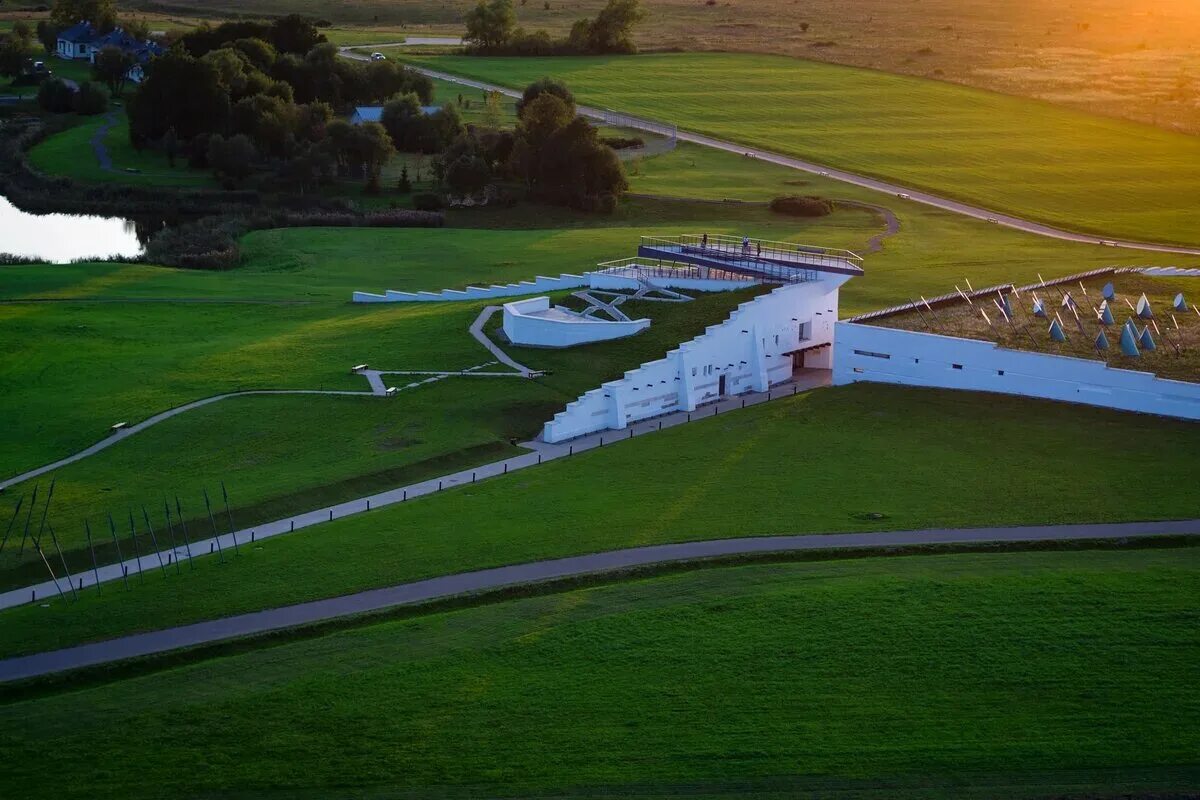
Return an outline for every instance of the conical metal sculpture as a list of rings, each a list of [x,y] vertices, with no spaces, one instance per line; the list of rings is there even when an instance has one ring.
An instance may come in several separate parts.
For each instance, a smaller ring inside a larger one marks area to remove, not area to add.
[[[1120,341],[1120,347],[1123,355],[1131,357],[1139,357],[1140,355],[1138,348],[1136,335],[1133,333],[1129,325],[1122,326]]]
[[[1146,319],[1153,319],[1153,314],[1152,309],[1149,301],[1146,295],[1143,293],[1137,302],[1136,311],[1139,318]]]
[[[1152,351],[1156,349],[1156,344],[1150,331],[1150,327],[1146,326],[1143,330],[1139,338],[1139,344],[1142,350],[1148,351]]]
[[[1049,329],[1049,334],[1051,339],[1056,342],[1065,342],[1067,338],[1062,328],[1057,319],[1056,319],[1051,322]]]
[[[1105,333],[1102,329],[1098,334],[1095,340],[1094,345],[1097,350],[1108,350],[1110,347],[1110,343]]]

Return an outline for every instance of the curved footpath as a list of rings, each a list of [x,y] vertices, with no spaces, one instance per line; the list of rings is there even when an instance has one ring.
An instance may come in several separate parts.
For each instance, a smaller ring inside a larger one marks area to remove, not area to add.
[[[499,590],[521,584],[531,584],[675,562],[759,554],[850,548],[878,549],[936,544],[1003,543],[1141,538],[1162,535],[1200,535],[1200,520],[1189,521],[906,531],[775,536],[710,540],[632,548],[454,574],[336,597],[224,618],[0,661],[0,683],[193,647],[402,606]]]
[[[892,195],[947,211],[1036,235],[1073,242],[1138,250],[1186,255],[1200,255],[1200,248],[1108,238],[1073,232],[939,196],[934,194],[793,157],[768,151],[686,130],[678,130],[676,137],[680,140],[753,158]],[[495,91],[514,98],[521,97],[521,92],[506,87],[420,66],[409,64],[410,68],[433,78],[485,91]],[[665,124],[648,120],[642,126],[632,119],[629,126],[661,134]],[[604,118],[603,109],[579,105],[578,113],[593,118]],[[366,61],[366,56],[350,52],[347,47],[340,50],[342,57]]]

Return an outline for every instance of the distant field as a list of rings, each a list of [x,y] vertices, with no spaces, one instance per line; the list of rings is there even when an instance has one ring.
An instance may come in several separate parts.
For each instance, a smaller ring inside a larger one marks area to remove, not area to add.
[[[650,15],[634,34],[640,47],[772,53],[932,78],[1046,100],[1088,111],[1191,132],[1200,131],[1197,72],[1200,67],[1200,8],[1191,0],[1085,0],[1069,3],[1016,0],[932,0],[903,4],[880,0],[756,0],[752,5],[723,2],[709,5],[701,0],[642,0]],[[399,40],[412,35],[463,33],[462,17],[474,0],[356,0],[352,2],[257,0],[249,4],[228,0],[171,0],[168,6],[206,14],[283,14],[298,10],[339,24],[325,32],[342,44],[371,44]],[[606,0],[575,0],[552,3],[516,3],[519,25],[563,35],[577,18],[594,15]],[[164,8],[161,1],[138,0],[147,7]]]
[[[387,622],[129,678],[0,706],[0,742],[6,751],[0,778],[20,798],[146,798],[190,794],[238,797],[414,798],[479,796],[580,798],[677,796],[777,798],[879,797],[918,798],[1175,797],[1195,786],[1200,648],[1200,550],[930,556],[721,568]]]
[[[447,56],[411,57],[439,69],[519,87],[549,73],[565,81],[584,102],[674,122],[684,127],[879,177],[1062,226],[1117,237],[1175,242],[1199,242],[1200,209],[1188,199],[1200,194],[1200,140],[1143,126],[1069,111],[1045,104],[929,81],[775,57],[720,54],[665,54],[641,56],[540,59],[495,59]]]
[[[164,577],[151,573],[131,591],[84,592],[80,602],[21,607],[0,613],[0,656],[339,594],[452,572],[624,547],[698,539],[811,532],[1189,518],[1200,515],[1192,474],[1200,428],[1187,422],[1016,398],[860,384],[821,390],[697,422],[513,474],[269,540],[222,566],[213,558],[197,559],[195,571]],[[1153,479],[1113,480],[1116,473]]]

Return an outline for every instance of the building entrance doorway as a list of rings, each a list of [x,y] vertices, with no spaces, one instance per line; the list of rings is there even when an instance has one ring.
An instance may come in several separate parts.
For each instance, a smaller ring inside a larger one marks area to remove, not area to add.
[[[722,373],[719,377],[718,386],[718,396],[723,398],[726,394],[726,375]]]

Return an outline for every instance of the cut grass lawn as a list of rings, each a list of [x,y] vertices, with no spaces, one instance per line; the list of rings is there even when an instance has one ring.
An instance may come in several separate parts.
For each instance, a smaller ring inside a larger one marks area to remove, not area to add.
[[[813,532],[1193,518],[1200,514],[1192,477],[1200,428],[1186,422],[1015,398],[861,384],[809,393],[678,427],[523,471],[265,541],[225,564],[203,557],[179,576],[151,573],[128,594],[112,583],[100,594],[85,591],[80,601],[14,608],[0,614],[0,655],[7,656],[466,570],[641,545],[712,538]],[[1154,476],[1152,480],[1113,480],[1117,474]]]
[[[1,779],[13,796],[115,798],[178,796],[389,798],[489,796],[620,797],[922,797],[1175,796],[1196,786],[1200,667],[1200,549],[940,555],[716,568],[389,621],[154,672],[0,706]]]
[[[515,453],[508,440],[526,440],[581,390],[615,377],[724,319],[731,309],[760,290],[708,294],[687,305],[660,304],[647,312],[658,322],[639,337],[573,349],[570,358],[555,360],[556,384],[519,379],[453,378],[402,392],[398,397],[251,397],[226,400],[179,415],[87,459],[55,470],[58,485],[51,521],[78,568],[89,562],[78,518],[97,519],[109,511],[120,520],[147,504],[160,525],[162,500],[178,492],[188,497],[193,524],[202,516],[198,491],[223,479],[233,492],[239,524],[249,525]],[[25,328],[43,347],[35,373],[12,375],[12,402],[31,408],[43,397],[43,415],[28,417],[29,435],[13,444],[37,447],[40,435],[62,441],[83,426],[96,441],[107,431],[97,420],[134,421],[141,416],[118,414],[113,408],[171,406],[191,392],[197,398],[236,388],[289,386],[369,389],[365,379],[347,374],[351,364],[367,362],[381,369],[458,370],[484,365],[494,358],[466,332],[483,303],[370,306],[255,306],[256,314],[229,305],[144,303],[67,306],[74,322],[64,343],[57,325],[44,328],[45,319],[24,319]],[[10,547],[0,558],[0,585],[18,585],[36,578],[40,559],[29,547],[22,556]],[[171,375],[165,379],[139,380],[137,372],[108,372],[118,360],[149,376]],[[10,487],[13,496],[30,493],[38,481],[46,491],[47,476]],[[219,329],[223,335],[193,340],[196,330]],[[93,397],[79,395],[78,386],[104,387]],[[155,330],[154,341],[141,341],[137,331]],[[62,359],[89,364],[69,371]],[[387,375],[387,382],[402,385],[410,379]]]
[[[407,56],[413,60],[444,70],[519,88],[548,73],[566,82],[582,102],[665,120],[687,128],[874,176],[1065,227],[1121,238],[1196,244],[1200,213],[1193,199],[1200,194],[1200,142],[1190,136],[1060,108],[1048,104],[933,81],[779,57],[729,54],[655,54],[634,57],[524,58],[482,58],[462,56]]]

